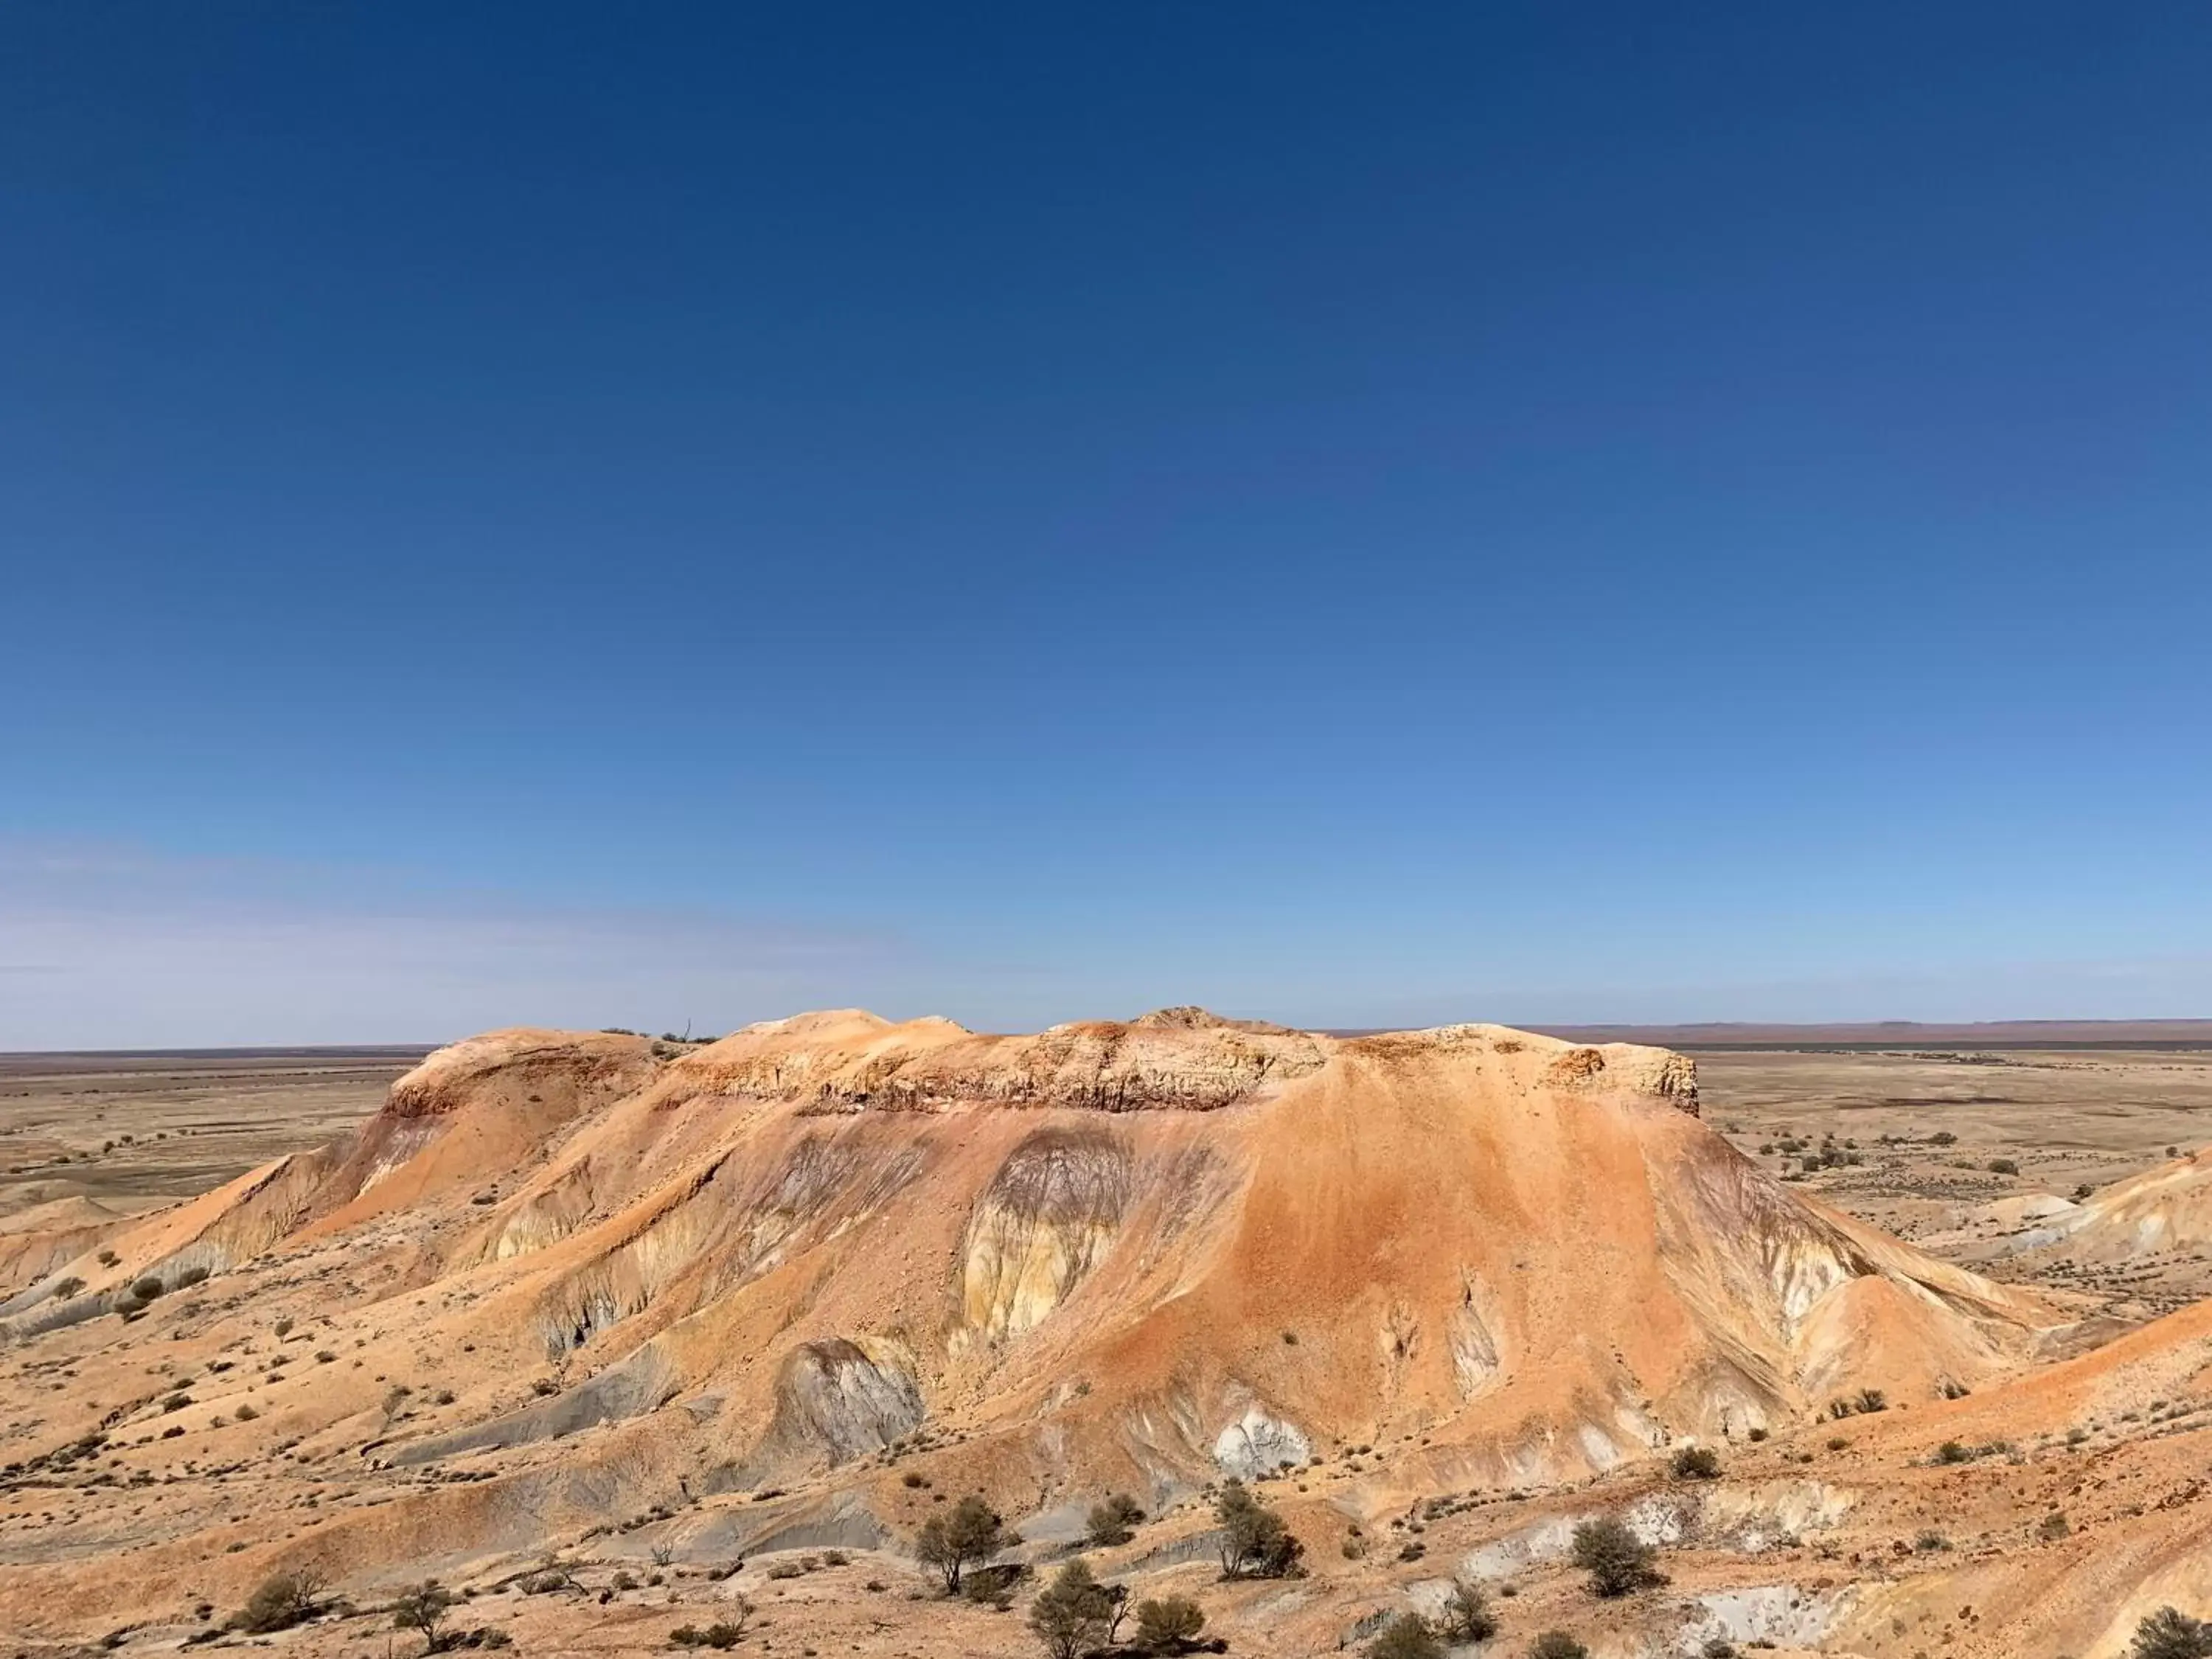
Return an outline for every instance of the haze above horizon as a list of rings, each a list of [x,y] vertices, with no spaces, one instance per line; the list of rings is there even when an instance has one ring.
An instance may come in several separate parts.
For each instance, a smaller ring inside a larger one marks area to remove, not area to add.
[[[514,1022],[717,1030],[811,1006],[856,1005],[1009,1030],[1185,1001],[1306,1026],[2191,1017],[2212,1012],[2211,708],[2212,292],[2212,15],[2199,8],[1907,7],[1661,19],[1634,8],[1037,9],[221,7],[14,9],[0,23],[0,1049],[426,1040]]]

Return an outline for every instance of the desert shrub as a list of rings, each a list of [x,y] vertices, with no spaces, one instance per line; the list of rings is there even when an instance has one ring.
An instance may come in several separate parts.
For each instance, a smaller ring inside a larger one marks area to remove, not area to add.
[[[909,1471],[902,1475],[902,1485],[910,1490],[918,1490],[926,1486],[927,1483],[926,1478],[918,1472]]]
[[[2206,1659],[2212,1655],[2212,1626],[2188,1616],[2170,1606],[2164,1606],[2139,1621],[2132,1639],[2131,1650],[2134,1659]]]
[[[394,1628],[416,1631],[424,1635],[427,1653],[438,1651],[441,1645],[438,1630],[451,1607],[452,1596],[434,1580],[427,1580],[398,1597],[393,1605]]]
[[[1117,1620],[1120,1601],[1108,1587],[1100,1583],[1080,1558],[1066,1563],[1050,1584],[1033,1599],[1027,1624],[1052,1659],[1074,1659],[1106,1642]]]
[[[1686,1446],[1676,1450],[1671,1460],[1671,1471],[1676,1478],[1706,1480],[1718,1479],[1721,1472],[1717,1454],[1711,1448],[1698,1446]]]
[[[2062,1540],[2070,1534],[2071,1528],[2067,1516],[2063,1511],[2053,1511],[2045,1516],[2039,1525],[2039,1534],[2047,1540]]]
[[[840,1567],[848,1565],[850,1557],[844,1550],[833,1548],[823,1551],[821,1557],[822,1565],[831,1567]]]
[[[1952,1440],[1942,1443],[1934,1455],[1934,1462],[1942,1464],[1959,1464],[1972,1461],[1974,1454],[1960,1442]]]
[[[1444,1659],[1444,1644],[1426,1620],[1413,1613],[1402,1613],[1390,1620],[1365,1650],[1369,1659]]]
[[[1105,1547],[1128,1542],[1133,1536],[1133,1526],[1145,1518],[1145,1510],[1127,1494],[1114,1494],[1091,1508],[1087,1517],[1086,1540],[1093,1547]]]
[[[173,1413],[193,1404],[192,1395],[180,1390],[166,1396],[161,1402],[161,1410],[166,1413]]]
[[[58,1301],[65,1301],[77,1295],[84,1287],[85,1281],[81,1278],[73,1275],[65,1277],[55,1284],[51,1292],[52,1298]]]
[[[165,1286],[158,1277],[148,1275],[134,1281],[129,1288],[131,1294],[141,1302],[151,1302],[164,1293]]]
[[[802,1570],[797,1563],[785,1561],[774,1564],[767,1571],[766,1577],[770,1580],[785,1581],[797,1578],[802,1575]]]
[[[1031,1569],[1018,1562],[975,1566],[967,1572],[960,1594],[963,1598],[976,1604],[991,1606],[1001,1612],[1009,1609],[1017,1586],[1031,1575]]]
[[[1850,1418],[1863,1410],[1867,1413],[1889,1409],[1889,1395],[1878,1389],[1860,1389],[1858,1393],[1827,1402],[1827,1413],[1833,1418]]]
[[[1448,1594],[1438,1625],[1441,1634],[1454,1644],[1486,1641],[1496,1633],[1498,1626],[1482,1587],[1474,1581],[1462,1577],[1455,1579]]]
[[[918,1559],[938,1572],[948,1594],[959,1592],[963,1574],[969,1566],[989,1561],[1006,1548],[1010,1540],[1001,1519],[980,1494],[971,1493],[961,1498],[945,1516],[931,1517],[921,1528],[915,1544]]]
[[[1638,1539],[1625,1522],[1613,1516],[1579,1523],[1573,1534],[1572,1558],[1576,1565],[1589,1572],[1590,1589],[1597,1595],[1608,1598],[1622,1596],[1665,1580],[1655,1567],[1656,1551]]]
[[[1700,1659],[1737,1659],[1737,1650],[1734,1644],[1724,1638],[1716,1637],[1707,1640],[1700,1648]]]
[[[99,1251],[96,1259],[101,1267],[112,1268],[119,1264],[119,1256],[111,1249],[103,1249]]]
[[[1770,1431],[1765,1427],[1753,1427],[1748,1430],[1747,1438],[1754,1443],[1760,1443],[1768,1439]]]
[[[249,1422],[256,1419],[259,1414],[257,1409],[249,1403],[241,1403],[236,1407],[235,1415],[240,1422]]]
[[[1950,1541],[1944,1534],[1931,1528],[1923,1530],[1916,1537],[1914,1547],[1919,1552],[1929,1553],[1948,1551],[1952,1547]]]
[[[1205,1614],[1195,1601],[1182,1595],[1142,1601],[1136,1608],[1138,1644],[1154,1653],[1173,1653],[1197,1640],[1205,1626]]]
[[[258,1586],[234,1621],[240,1629],[252,1634],[264,1634],[289,1628],[310,1616],[314,1610],[314,1600],[324,1584],[320,1576],[304,1570],[275,1574]]]
[[[1990,1173],[2002,1176],[2014,1176],[2020,1175],[2020,1166],[2016,1161],[2009,1158],[1996,1158],[1990,1160],[1987,1167]]]
[[[611,1587],[618,1593],[637,1589],[639,1580],[626,1569],[617,1571],[611,1581]]]
[[[289,1317],[279,1317],[273,1324],[271,1328],[274,1336],[280,1340],[286,1337],[294,1328],[294,1321]]]
[[[1224,1577],[1285,1577],[1297,1575],[1304,1547],[1288,1530],[1279,1514],[1252,1494],[1242,1482],[1232,1479],[1225,1483],[1216,1505],[1216,1517],[1223,1531],[1218,1550]]]
[[[1941,1146],[1946,1146],[1954,1144],[1957,1139],[1955,1134],[1948,1131],[1938,1131],[1929,1137],[1931,1144]]]
[[[176,1277],[174,1288],[182,1289],[196,1285],[205,1281],[209,1276],[209,1271],[204,1266],[197,1266],[182,1270]]]
[[[1532,1643],[1528,1650],[1528,1659],[1589,1659],[1588,1649],[1568,1632],[1558,1630],[1543,1632]]]
[[[704,1647],[724,1650],[734,1647],[743,1638],[744,1627],[753,1613],[752,1604],[741,1595],[728,1603],[729,1617],[700,1629],[686,1624],[670,1632],[669,1643],[677,1647]]]

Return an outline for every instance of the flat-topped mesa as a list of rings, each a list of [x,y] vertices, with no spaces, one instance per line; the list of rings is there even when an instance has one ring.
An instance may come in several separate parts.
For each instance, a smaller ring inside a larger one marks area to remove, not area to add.
[[[436,1050],[392,1085],[380,1115],[391,1120],[447,1116],[495,1091],[528,1095],[533,1103],[549,1091],[576,1091],[603,1099],[635,1089],[650,1079],[655,1067],[648,1042],[627,1033],[567,1031],[532,1028],[512,1028],[476,1035]]]
[[[1619,1092],[1663,1099],[1692,1117],[1701,1115],[1697,1067],[1692,1057],[1666,1048],[1620,1042],[1589,1046],[1517,1029],[1486,1024],[1463,1024],[1417,1030],[1373,1032],[1343,1042],[1346,1051],[1387,1060],[1404,1060],[1428,1055],[1476,1057],[1517,1074],[1528,1085],[1584,1092]]]
[[[1325,1064],[1334,1045],[1326,1037],[1255,1023],[1222,1021],[1195,1009],[1174,1009],[1128,1022],[1081,1022],[1023,1036],[983,1036],[937,1018],[893,1024],[861,1012],[809,1016],[747,1028],[677,1063],[681,1073],[732,1094],[809,1103],[830,1110],[932,1110],[962,1103],[1127,1112],[1150,1109],[1210,1110],[1246,1100],[1267,1086],[1310,1073]]]
[[[1070,1022],[1033,1035],[985,1036],[937,1017],[895,1024],[859,1010],[808,1014],[748,1027],[677,1062],[671,1085],[747,1097],[800,1103],[823,1111],[933,1111],[963,1104],[1108,1111],[1212,1110],[1256,1098],[1273,1088],[1319,1071],[1338,1054],[1358,1054],[1388,1064],[1436,1058],[1504,1071],[1527,1086],[1637,1094],[1664,1099],[1692,1116],[1699,1111],[1695,1062],[1668,1050],[1629,1044],[1581,1045],[1498,1026],[1467,1024],[1342,1039],[1258,1021],[1228,1019],[1194,1006],[1158,1009],[1129,1021]]]

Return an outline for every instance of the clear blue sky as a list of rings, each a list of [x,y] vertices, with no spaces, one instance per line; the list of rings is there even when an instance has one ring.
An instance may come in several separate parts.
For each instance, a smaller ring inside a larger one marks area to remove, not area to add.
[[[826,1002],[1016,1027],[1182,1000],[1298,1021],[2212,1014],[2212,9],[2148,6],[710,7],[77,3],[0,19],[0,1046],[438,1036],[506,1020],[720,1027]]]

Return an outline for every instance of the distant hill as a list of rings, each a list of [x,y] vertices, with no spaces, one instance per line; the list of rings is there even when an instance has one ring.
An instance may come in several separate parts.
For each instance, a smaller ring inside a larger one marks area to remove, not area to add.
[[[2024,1020],[1949,1024],[1902,1021],[1835,1024],[1778,1024],[1714,1022],[1667,1025],[1532,1024],[1529,1028],[1568,1040],[1584,1042],[1630,1042],[1679,1049],[1846,1048],[1865,1049],[2175,1048],[2212,1048],[2212,1018],[2143,1020]]]

